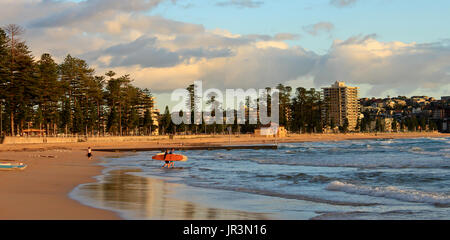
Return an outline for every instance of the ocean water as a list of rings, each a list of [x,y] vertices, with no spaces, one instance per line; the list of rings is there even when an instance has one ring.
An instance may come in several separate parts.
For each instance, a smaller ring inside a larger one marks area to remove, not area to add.
[[[98,177],[99,183],[118,182],[111,177],[112,170],[139,169],[125,174],[139,178],[154,178],[180,186],[170,197],[215,209],[226,209],[255,214],[237,215],[245,219],[265,218],[278,219],[450,219],[450,138],[420,138],[416,139],[372,140],[359,140],[335,142],[313,142],[280,144],[278,150],[234,150],[198,151],[176,152],[189,156],[189,162],[176,163],[176,169],[161,169],[162,162],[150,160],[156,152],[144,152],[118,158],[104,158],[102,165],[107,167],[103,175]],[[143,186],[141,182],[134,184],[130,181],[118,186],[106,185],[94,187],[90,184],[81,185],[71,193],[72,197],[88,205],[118,211],[126,218],[133,219],[156,218],[140,211],[149,201],[136,201],[128,199],[126,204],[119,204],[121,198],[109,199],[97,197],[99,189],[113,188],[116,193],[134,188],[133,192],[148,191],[148,186]],[[227,215],[231,218],[236,215]]]

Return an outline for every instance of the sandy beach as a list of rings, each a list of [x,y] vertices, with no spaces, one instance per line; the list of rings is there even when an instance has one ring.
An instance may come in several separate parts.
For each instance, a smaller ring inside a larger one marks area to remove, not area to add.
[[[81,150],[51,150],[49,151],[19,151],[15,152],[9,151],[0,153],[0,157],[1,161],[10,160],[14,160],[22,162],[28,165],[27,169],[20,171],[0,171],[0,219],[5,220],[19,220],[24,219],[28,220],[41,219],[119,219],[119,217],[114,213],[85,206],[68,197],[68,193],[79,184],[96,181],[91,177],[101,174],[101,167],[93,165],[93,162],[98,160],[102,155],[98,153],[93,161],[89,161],[85,155],[85,151]]]
[[[259,138],[248,136],[221,136],[186,139],[163,140],[151,142],[125,142],[77,143],[0,145],[0,161],[18,161],[28,164],[28,168],[23,171],[0,171],[0,219],[121,219],[117,214],[109,211],[89,207],[69,198],[68,194],[78,185],[96,181],[93,177],[101,174],[102,167],[95,165],[101,157],[112,155],[118,155],[118,153],[106,153],[94,152],[94,159],[89,161],[86,156],[86,149],[89,145],[94,148],[160,147],[174,147],[182,145],[229,144],[237,145],[242,144],[268,144],[276,142],[336,141],[363,139],[398,138],[439,137],[450,137],[450,134],[430,133],[388,133],[384,134],[330,134],[292,135],[283,139]]]

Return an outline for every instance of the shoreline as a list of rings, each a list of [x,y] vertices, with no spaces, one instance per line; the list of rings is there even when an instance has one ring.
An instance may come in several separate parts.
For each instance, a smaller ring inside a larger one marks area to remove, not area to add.
[[[69,197],[70,193],[80,185],[88,183],[97,183],[95,177],[101,175],[104,167],[96,165],[101,157],[122,155],[115,152],[106,153],[100,152],[94,152],[94,160],[88,161],[85,155],[87,146],[96,147],[116,148],[137,147],[176,147],[181,145],[186,146],[206,146],[216,144],[230,144],[230,136],[218,136],[211,138],[178,139],[148,142],[130,142],[74,143],[44,144],[30,144],[0,145],[0,161],[20,161],[29,165],[24,171],[0,171],[0,219],[109,219],[121,219],[118,213],[84,205],[80,202]],[[275,141],[279,143],[335,141],[378,139],[389,139],[435,137],[450,137],[450,134],[432,133],[389,133],[385,134],[314,134],[294,135],[284,138],[260,138],[244,136],[232,138],[232,144],[269,144]]]
[[[123,137],[123,140],[119,141],[86,142],[54,143],[34,143],[12,144],[0,144],[0,152],[7,152],[62,150],[84,150],[88,147],[105,149],[136,148],[154,147],[155,148],[169,148],[181,146],[212,146],[217,145],[221,146],[232,145],[244,145],[267,144],[283,143],[335,141],[359,140],[382,139],[400,139],[413,138],[436,137],[440,138],[445,137],[450,137],[450,133],[426,132],[406,132],[404,133],[363,133],[331,134],[291,134],[286,137],[281,138],[267,137],[257,137],[250,135],[216,135],[198,136],[187,138],[178,135],[172,140],[165,138],[149,141],[127,141],[127,137]],[[131,136],[130,140],[135,140]]]
[[[101,166],[95,165],[99,160],[101,156],[107,156],[107,154],[97,154],[93,160],[89,161],[85,155],[85,151],[81,150],[52,150],[48,151],[31,152],[29,151],[19,152],[0,152],[0,161],[11,160],[15,160],[25,163],[29,166],[24,171],[0,171],[0,220],[117,220],[121,219],[116,213],[86,206],[69,197],[69,193],[77,186],[84,183],[95,182],[94,176],[100,175],[102,170]]]
[[[261,213],[225,208],[221,207],[219,208],[201,202],[189,200],[178,195],[179,194],[186,196],[185,192],[189,192],[188,197],[194,192],[196,196],[203,194],[208,195],[212,189],[206,189],[194,187],[180,183],[174,183],[157,177],[149,176],[140,176],[132,173],[141,173],[140,169],[131,167],[122,169],[111,169],[103,174],[101,179],[94,183],[88,183],[77,186],[71,193],[71,197],[84,205],[96,208],[114,212],[124,220],[201,220],[247,220],[252,219],[265,220],[272,219],[265,213]],[[122,186],[131,184],[130,188]]]

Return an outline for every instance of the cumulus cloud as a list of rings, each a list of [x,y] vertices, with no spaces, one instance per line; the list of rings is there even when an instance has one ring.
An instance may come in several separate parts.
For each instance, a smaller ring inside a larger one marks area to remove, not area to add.
[[[217,6],[235,6],[241,8],[257,8],[263,5],[264,3],[263,1],[247,0],[227,0],[225,1],[221,1],[216,3]]]
[[[343,7],[348,7],[353,5],[358,1],[356,0],[330,0],[330,4],[336,7],[342,8]]]
[[[60,9],[56,11],[48,12],[48,16],[42,17],[33,21],[28,25],[31,27],[54,27],[68,25],[73,25],[82,22],[91,21],[97,19],[101,19],[118,13],[129,12],[145,12],[159,5],[159,4],[165,0],[129,0],[125,1],[121,0],[91,0],[74,3],[60,2],[50,0],[42,1],[42,5],[47,5],[51,4],[59,7]]]
[[[322,32],[330,33],[334,28],[334,24],[333,24],[330,22],[318,22],[318,23],[310,25],[305,26],[304,25],[303,30],[309,34],[314,36],[318,35]]]
[[[224,57],[229,57],[233,54],[231,50],[227,48],[210,49],[208,48],[181,48],[177,50],[171,50],[157,45],[157,37],[141,37],[132,42],[115,45],[102,50],[87,53],[84,57],[94,62],[98,60],[103,63],[102,67],[124,67],[138,65],[141,67],[164,68],[175,66],[185,61],[192,63],[200,59],[208,59]],[[106,62],[101,60],[103,56],[108,56],[108,61]]]
[[[0,2],[0,23],[17,23],[27,27],[25,38],[36,57],[45,52],[51,53],[60,63],[68,53],[84,59],[97,70],[97,75],[112,70],[119,74],[131,74],[137,86],[150,88],[155,92],[164,92],[179,88],[184,88],[196,80],[204,80],[205,87],[226,88],[257,88],[275,85],[279,83],[292,83],[304,79],[311,80],[317,88],[326,86],[337,80],[348,82],[353,85],[371,85],[370,95],[378,96],[389,89],[406,96],[420,88],[433,92],[444,89],[445,94],[449,94],[450,72],[450,45],[448,41],[425,44],[395,42],[385,42],[377,40],[376,35],[356,36],[341,40],[335,40],[326,54],[318,54],[298,46],[290,46],[286,41],[300,39],[300,35],[291,33],[261,34],[236,34],[225,29],[205,29],[203,25],[177,21],[158,16],[149,15],[141,9],[151,10],[163,1],[143,1],[134,0],[128,3],[111,0],[111,6],[101,6],[102,13],[83,12],[87,5],[106,4],[104,0],[88,0],[80,3],[49,0],[18,0]],[[333,32],[334,26],[331,22],[321,22],[304,27],[305,33],[316,35]],[[84,20],[78,20],[76,16],[85,16]],[[59,22],[51,22],[57,18]]]
[[[201,79],[205,81],[206,86],[223,88],[227,87],[238,88],[260,88],[268,86],[274,86],[279,83],[284,83],[309,73],[313,67],[318,57],[315,53],[307,51],[302,48],[297,47],[293,48],[289,48],[267,47],[261,48],[257,45],[241,47],[233,58],[227,59],[220,59],[214,62],[210,62],[201,67]]]
[[[110,19],[104,21],[105,31],[110,34],[121,35],[132,30],[141,32],[142,33],[147,33],[168,35],[183,34],[193,34],[200,33],[206,31],[202,25],[196,24],[185,23],[168,19],[158,16],[149,16],[130,14],[119,14]],[[95,31],[102,31],[100,28]]]
[[[327,54],[321,57],[316,66],[314,71],[315,81],[316,85],[327,85],[331,79],[345,81],[355,84],[367,84],[371,86],[369,93],[374,96],[378,96],[388,90],[393,90],[399,94],[409,94],[418,88],[432,90],[448,87],[450,82],[450,46],[448,41],[426,44],[395,42],[382,42],[378,41],[371,36],[359,36],[350,38],[344,41],[336,40]]]

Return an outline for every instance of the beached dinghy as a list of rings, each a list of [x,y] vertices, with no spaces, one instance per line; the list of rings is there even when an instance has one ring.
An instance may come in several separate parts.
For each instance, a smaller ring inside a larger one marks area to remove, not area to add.
[[[18,163],[10,162],[12,163],[6,162],[0,162],[0,170],[24,170],[27,166],[26,164],[22,163]]]

